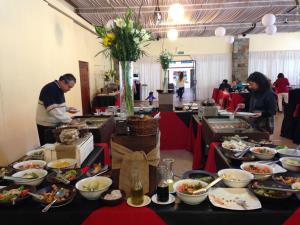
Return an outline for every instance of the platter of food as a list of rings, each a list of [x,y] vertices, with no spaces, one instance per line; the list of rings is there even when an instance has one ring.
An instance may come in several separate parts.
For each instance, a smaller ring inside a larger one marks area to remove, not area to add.
[[[234,152],[238,152],[242,151],[248,147],[249,146],[242,141],[239,141],[231,139],[232,140],[226,140],[222,142],[222,148],[226,150]]]
[[[297,182],[300,182],[300,175],[299,173],[291,172],[285,172],[287,173],[282,173],[274,174],[272,177],[273,180],[277,183],[284,185],[292,185]]]
[[[300,158],[296,157],[283,157],[279,159],[281,160],[280,161],[283,167],[288,170],[296,172],[300,172]]]
[[[250,150],[255,157],[259,159],[266,160],[272,159],[276,155],[277,151],[274,149],[266,147],[254,147],[250,149]]]
[[[254,181],[248,185],[249,190],[252,192],[261,199],[268,200],[279,200],[288,198],[292,196],[292,193],[290,192],[283,191],[279,190],[275,190],[264,188],[257,188],[256,185],[263,186],[267,186],[265,187],[271,186],[275,187],[277,186],[271,183],[273,182],[267,181],[262,181],[264,182],[258,181]]]
[[[48,168],[55,169],[62,169],[75,168],[77,161],[76,159],[66,158],[64,159],[60,159],[53,161],[49,162],[47,165]]]
[[[260,209],[262,206],[260,202],[257,197],[246,188],[216,188],[210,191],[208,196],[211,203],[216,207],[233,210],[251,210]]]
[[[183,179],[193,179],[200,180],[206,183],[211,183],[214,179],[215,181],[215,174],[207,172],[208,171],[198,170],[189,170],[191,171],[186,171],[182,176]]]
[[[26,155],[30,157],[31,159],[35,159],[44,160],[45,150],[44,148],[42,148],[38,149],[32,150],[26,153]]]
[[[13,168],[17,170],[21,170],[34,169],[43,169],[45,167],[46,163],[45,161],[41,160],[29,160],[27,161],[19,162],[13,165]]]
[[[55,199],[57,199],[55,203],[54,203],[52,207],[59,207],[68,204],[72,201],[76,194],[76,190],[74,187],[66,185],[59,185],[53,184],[53,185],[45,187],[37,191],[36,195],[37,194],[41,195],[43,198],[44,199],[40,199],[33,197],[36,201],[41,203],[43,205],[47,205],[53,201]],[[59,190],[63,192],[63,195],[60,197],[55,196],[55,195]]]
[[[51,183],[60,183],[62,179],[68,181],[73,182],[79,179],[83,174],[81,170],[82,169],[68,169],[64,170],[61,170],[59,174],[55,172],[50,173],[47,177],[47,181]]]
[[[23,201],[29,197],[28,192],[34,192],[35,190],[35,188],[33,186],[23,185],[14,184],[0,189],[0,205],[5,206],[13,206],[18,204]]]
[[[254,162],[245,162],[247,163],[243,163],[240,167],[241,169],[253,174],[254,175],[254,179],[261,180],[263,180],[269,178],[273,173],[273,169],[271,166],[260,163]]]

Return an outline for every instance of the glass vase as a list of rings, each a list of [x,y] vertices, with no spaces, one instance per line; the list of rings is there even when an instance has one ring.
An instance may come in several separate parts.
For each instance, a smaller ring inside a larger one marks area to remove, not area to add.
[[[168,93],[168,71],[167,70],[163,70],[164,79],[163,80],[163,93]]]
[[[120,78],[120,112],[124,115],[128,117],[134,114],[134,111],[133,106],[134,108],[133,91],[132,89],[133,83],[132,79],[133,75],[133,62],[129,61],[121,61],[120,64],[119,68]]]

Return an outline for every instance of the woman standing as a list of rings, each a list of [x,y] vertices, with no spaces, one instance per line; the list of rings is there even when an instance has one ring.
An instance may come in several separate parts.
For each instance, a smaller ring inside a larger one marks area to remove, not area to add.
[[[267,78],[262,73],[258,72],[254,72],[248,77],[247,81],[249,85],[249,89],[251,90],[251,94],[249,104],[249,111],[255,113],[252,123],[253,127],[257,129],[262,131],[266,131],[272,134],[274,129],[274,117],[276,113],[277,109],[276,98],[276,94],[272,90],[269,82]]]
[[[179,78],[177,84],[178,91],[177,89],[178,96],[180,101],[182,101],[182,97],[184,92],[184,87],[185,81],[183,72],[180,72],[179,74]]]
[[[279,112],[283,112],[282,101],[283,99],[284,103],[288,104],[288,96],[289,88],[288,90],[289,83],[288,79],[284,77],[285,76],[281,73],[279,73],[277,77],[277,79],[274,83],[275,88],[278,98],[278,102]]]

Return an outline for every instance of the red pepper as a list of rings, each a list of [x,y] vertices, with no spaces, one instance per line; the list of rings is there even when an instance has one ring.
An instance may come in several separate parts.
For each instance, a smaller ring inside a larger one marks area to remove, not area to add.
[[[23,191],[22,189],[21,196],[22,197],[26,196],[29,191],[29,189],[24,189]]]

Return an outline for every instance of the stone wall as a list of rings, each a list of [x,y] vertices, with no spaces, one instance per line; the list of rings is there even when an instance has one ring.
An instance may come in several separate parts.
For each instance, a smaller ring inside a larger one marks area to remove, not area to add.
[[[249,50],[249,39],[247,38],[240,38],[242,39],[237,39],[235,40],[233,45],[232,62],[232,80],[237,80],[246,81],[248,76],[248,70]]]

